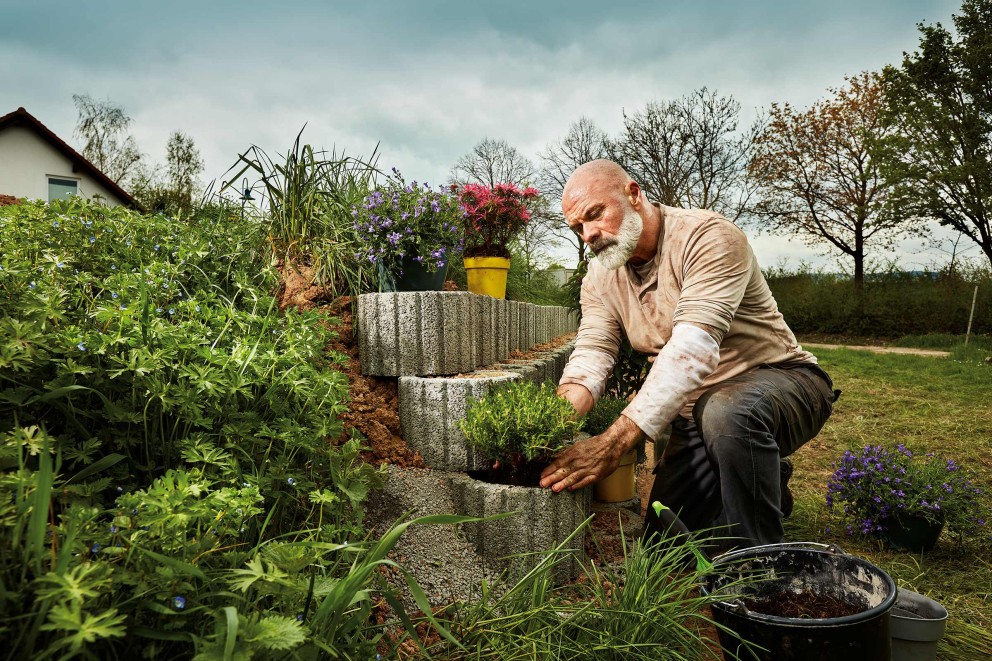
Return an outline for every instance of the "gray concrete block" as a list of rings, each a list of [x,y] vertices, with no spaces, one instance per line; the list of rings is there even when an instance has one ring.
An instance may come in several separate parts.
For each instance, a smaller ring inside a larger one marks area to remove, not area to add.
[[[473,370],[476,366],[477,324],[474,319],[476,307],[472,294],[465,292],[404,292],[366,294],[359,296],[357,333],[359,338],[359,356],[363,373],[384,376],[455,374]]]
[[[475,345],[475,366],[490,365],[500,357],[499,348],[500,342],[498,321],[503,311],[499,304],[500,300],[487,296],[473,296],[472,300],[475,307],[474,314],[472,321],[476,326],[475,333],[476,340]]]
[[[514,576],[521,576],[536,565],[546,553],[568,538],[589,515],[592,501],[591,487],[574,492],[567,491],[557,494],[545,489],[494,484],[470,476],[456,474],[451,477],[452,499],[459,514],[482,517],[511,512],[517,513],[501,519],[462,524],[466,538],[475,545],[477,553],[489,563],[504,567]],[[565,547],[574,550],[557,566],[553,575],[557,582],[565,582],[578,577],[581,572],[580,562],[585,559],[584,546],[585,531],[581,531]],[[521,554],[532,554],[521,557],[513,557]]]
[[[511,301],[510,316],[510,322],[513,328],[514,341],[510,351],[526,349],[527,338],[526,325],[526,304],[519,301]]]
[[[556,336],[552,324],[552,314],[555,308],[542,306],[538,308],[537,323],[537,344],[549,342]]]
[[[400,377],[398,387],[399,415],[403,439],[411,449],[419,452],[430,467],[443,470],[458,471],[485,469],[491,465],[488,459],[467,445],[458,423],[465,418],[468,400],[481,398],[496,384],[524,378],[520,373],[508,371],[476,372],[469,378],[426,378],[411,376]]]
[[[507,353],[499,357],[503,358],[511,351],[521,349],[521,343],[519,323],[521,303],[514,301],[506,301],[508,340],[508,349]]]

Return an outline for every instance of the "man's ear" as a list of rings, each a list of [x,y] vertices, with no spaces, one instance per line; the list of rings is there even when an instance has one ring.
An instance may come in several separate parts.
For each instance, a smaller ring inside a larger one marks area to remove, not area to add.
[[[631,181],[626,184],[625,191],[629,201],[632,206],[637,209],[642,201],[642,191],[639,185],[635,181]]]

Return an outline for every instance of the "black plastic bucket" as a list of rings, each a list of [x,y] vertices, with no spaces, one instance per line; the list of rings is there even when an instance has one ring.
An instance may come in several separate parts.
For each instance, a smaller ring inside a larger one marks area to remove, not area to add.
[[[849,555],[835,546],[812,543],[786,543],[747,548],[722,555],[714,559],[714,568],[703,589],[706,594],[726,595],[726,599],[712,606],[713,620],[754,645],[749,647],[725,631],[718,631],[726,659],[828,661],[887,661],[891,654],[890,613],[897,595],[896,585],[889,575],[866,560]],[[829,596],[860,611],[852,615],[824,618],[781,617],[748,610],[744,600],[776,600],[807,593],[819,596]]]

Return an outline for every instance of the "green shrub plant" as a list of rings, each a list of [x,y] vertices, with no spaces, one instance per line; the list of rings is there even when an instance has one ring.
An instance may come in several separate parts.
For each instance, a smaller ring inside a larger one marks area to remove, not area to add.
[[[340,417],[346,406],[347,381],[336,367],[342,357],[324,350],[333,333],[317,313],[278,312],[271,294],[276,278],[268,264],[267,227],[233,209],[216,208],[179,225],[168,219],[74,200],[64,203],[28,203],[0,210],[0,479],[0,658],[111,658],[139,652],[146,658],[248,658],[290,654],[311,658],[375,658],[383,633],[370,617],[376,598],[374,573],[408,521],[375,543],[364,539],[361,504],[379,472],[357,460],[361,441],[343,433]],[[402,606],[386,591],[384,597],[403,618]],[[422,591],[411,589],[425,607]]]
[[[575,411],[569,402],[555,393],[555,386],[550,383],[537,384],[525,379],[519,379],[495,387],[481,399],[469,401],[465,418],[459,423],[468,444],[500,464],[502,473],[508,478],[516,478],[514,482],[536,487],[536,477],[551,458],[565,447],[581,428],[582,420],[575,419]]]
[[[602,433],[614,423],[628,405],[627,399],[607,395],[602,397],[589,412],[586,417],[584,428],[586,432],[592,436],[596,436]]]

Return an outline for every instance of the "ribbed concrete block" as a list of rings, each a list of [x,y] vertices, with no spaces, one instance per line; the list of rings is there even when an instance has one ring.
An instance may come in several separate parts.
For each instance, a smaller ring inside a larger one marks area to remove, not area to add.
[[[510,348],[511,351],[526,349],[527,338],[527,334],[524,328],[526,321],[525,311],[528,305],[519,301],[511,301],[510,314],[511,333],[513,333],[513,342]]]
[[[518,370],[535,383],[539,385],[548,380],[549,376],[553,371],[553,366],[549,365],[551,361],[536,358],[532,359],[507,359],[501,362],[496,365],[496,369]]]
[[[537,328],[538,344],[548,342],[556,336],[552,323],[552,315],[555,309],[551,307],[538,307]]]
[[[511,372],[520,375],[520,377],[538,385],[542,382],[542,372],[527,361],[519,361],[517,362],[498,362],[492,366],[492,370]]]
[[[431,468],[454,471],[479,470],[489,468],[492,462],[468,445],[458,423],[466,417],[467,403],[470,398],[479,399],[486,395],[494,385],[522,378],[516,371],[477,372],[470,378],[427,378],[408,376],[400,378],[398,388],[399,413],[402,436],[410,448],[419,452]]]
[[[444,375],[470,371],[476,367],[476,348],[478,324],[474,321],[475,305],[473,295],[466,292],[405,292],[366,294],[359,296],[358,317],[359,356],[363,373],[382,376],[425,375]]]
[[[492,364],[501,356],[506,354],[499,352],[500,339],[498,325],[498,321],[503,311],[497,299],[487,296],[473,296],[472,300],[475,307],[473,321],[476,325],[475,362],[476,366]]]
[[[475,517],[484,517],[507,512],[519,512],[506,518],[462,525],[467,539],[475,545],[477,553],[489,563],[507,568],[513,576],[519,577],[535,566],[545,554],[569,537],[588,516],[591,509],[592,497],[591,488],[587,487],[576,492],[567,491],[557,494],[547,489],[492,484],[468,475],[453,475],[452,480],[452,496],[458,513]],[[559,564],[554,575],[556,581],[565,582],[577,578],[581,572],[580,562],[584,557],[584,531],[575,536],[567,547],[573,550],[569,558]],[[510,557],[528,553],[536,554],[518,558]]]

